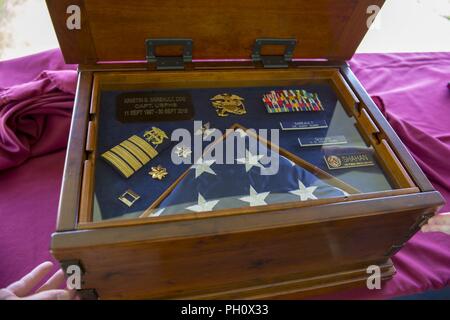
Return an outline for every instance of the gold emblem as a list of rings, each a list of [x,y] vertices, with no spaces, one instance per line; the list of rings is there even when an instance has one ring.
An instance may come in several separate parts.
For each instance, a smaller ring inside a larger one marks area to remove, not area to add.
[[[153,143],[151,144],[157,145],[161,144],[164,140],[164,139],[168,139],[168,137],[164,131],[156,127],[153,127],[151,130],[147,131],[144,133],[144,137],[147,141]]]
[[[362,152],[358,153],[326,156],[324,158],[329,170],[337,169],[341,169],[361,167],[371,166],[375,165],[372,155],[368,152]]]
[[[233,94],[229,94],[225,93],[226,94],[221,94],[217,95],[211,99],[213,107],[215,108],[218,116],[224,117],[230,114],[242,115],[247,113],[243,103],[244,99],[238,96]]]
[[[158,167],[152,167],[150,172],[149,173],[152,177],[154,179],[162,180],[168,173],[166,169],[160,165],[156,166]]]
[[[338,168],[342,166],[342,163],[339,157],[335,156],[328,156],[327,158],[327,162],[330,167],[334,168]]]
[[[191,154],[192,152],[190,148],[188,147],[183,146],[179,147],[177,145],[175,152],[175,154],[179,157],[184,158],[188,158]]]

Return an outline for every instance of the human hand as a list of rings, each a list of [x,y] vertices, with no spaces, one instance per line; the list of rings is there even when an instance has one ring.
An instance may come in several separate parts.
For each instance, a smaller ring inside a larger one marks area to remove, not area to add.
[[[450,235],[450,214],[444,214],[446,215],[441,215],[435,216],[429,219],[427,224],[423,226],[422,225],[421,231],[424,232],[442,232],[447,234]]]
[[[65,281],[64,273],[61,269],[53,275],[46,283],[39,287],[35,292],[31,292],[33,288],[37,286],[42,279],[50,272],[53,267],[53,263],[48,261],[38,266],[28,274],[18,281],[10,285],[6,288],[0,290],[0,300],[72,300],[75,296],[75,291],[67,289],[59,289]]]

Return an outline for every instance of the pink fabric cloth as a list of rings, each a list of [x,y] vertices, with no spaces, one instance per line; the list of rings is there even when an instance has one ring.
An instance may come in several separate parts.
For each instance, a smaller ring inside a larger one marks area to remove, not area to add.
[[[33,56],[0,63],[0,93],[3,97],[0,107],[1,122],[0,133],[0,238],[0,288],[17,279],[46,259],[51,259],[49,252],[50,235],[54,230],[65,151],[61,149],[67,139],[67,131],[70,120],[68,115],[75,85],[72,71],[67,73],[60,70],[73,70],[74,66],[65,65],[58,49]],[[444,160],[450,157],[450,92],[447,88],[450,72],[450,53],[429,53],[423,54],[380,54],[358,55],[351,61],[352,68],[370,94],[378,96],[383,102],[384,112],[392,125],[437,189],[450,201],[450,163]],[[448,284],[450,277],[450,237],[440,233],[428,234],[418,233],[393,259],[399,273],[380,290],[374,291],[357,289],[321,297],[326,298],[384,298],[440,288]],[[4,145],[4,135],[9,143],[7,149]],[[5,113],[5,108],[11,111]]]
[[[66,147],[75,90],[77,75],[75,70],[59,70],[57,71],[44,71],[31,81],[22,83],[5,88],[0,88],[0,170],[7,169],[21,164],[29,158],[49,153]],[[6,71],[0,70],[0,83],[11,81]]]
[[[450,91],[447,86],[450,81],[450,53],[387,54],[382,55],[370,54],[359,54],[351,62],[351,67],[369,93],[382,99],[384,107],[382,111],[389,122],[432,183],[442,194],[446,199],[450,199],[450,163],[445,159],[450,159]],[[450,201],[447,201],[444,211],[450,211]]]
[[[0,172],[0,289],[22,277],[39,264],[48,260],[55,262],[56,267],[58,265],[49,252],[50,244],[50,235],[54,232],[56,224],[56,213],[61,185],[61,175],[64,167],[65,149],[56,152],[30,159],[21,166]]]
[[[443,196],[447,202],[441,212],[450,212],[450,140],[450,91],[447,85],[450,80],[450,53],[415,53],[413,54],[358,54],[351,62],[351,67],[369,93],[381,98],[382,112],[434,186]],[[356,289],[320,297],[328,299],[377,299],[388,298],[400,295],[407,295],[448,286],[450,279],[450,236],[439,233],[430,233],[426,234],[419,232],[392,258],[397,271],[394,278],[386,283],[381,290]]]
[[[65,150],[75,87],[76,66],[65,65],[60,50],[53,50],[31,56],[8,61],[0,62],[0,275],[0,288],[20,278],[44,260],[53,260],[49,251],[51,233],[55,230],[58,202],[65,156]]]

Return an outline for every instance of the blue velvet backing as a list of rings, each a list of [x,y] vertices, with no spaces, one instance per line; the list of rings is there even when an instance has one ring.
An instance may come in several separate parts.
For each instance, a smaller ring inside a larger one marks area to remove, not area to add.
[[[205,123],[210,122],[212,127],[217,128],[224,131],[236,122],[247,128],[260,129],[280,129],[279,121],[290,120],[326,120],[330,128],[322,129],[291,131],[280,131],[280,146],[337,177],[363,192],[370,192],[388,190],[392,188],[378,164],[370,167],[336,170],[329,171],[323,158],[326,153],[346,153],[351,148],[364,148],[365,144],[354,126],[354,119],[347,116],[344,110],[332,88],[326,84],[314,84],[297,87],[256,87],[187,89],[191,94],[195,112],[194,120],[201,120]],[[171,160],[170,147],[128,179],[124,179],[99,157],[95,171],[95,193],[102,219],[116,218],[128,213],[146,210],[190,165],[174,165]],[[101,95],[97,156],[134,134],[155,126],[159,127],[169,134],[176,128],[185,128],[193,132],[193,121],[129,123],[123,124],[116,119],[116,99],[119,94],[131,91],[103,91]],[[268,114],[261,99],[264,93],[277,89],[301,89],[317,93],[325,109],[321,112],[303,112],[272,114]],[[247,114],[242,116],[232,115],[225,117],[219,117],[211,104],[210,99],[214,96],[223,93],[232,93],[244,98]],[[327,135],[345,135],[350,144],[340,147],[299,147],[298,137],[315,137]],[[127,189],[131,189],[142,197],[130,208],[116,199]],[[151,167],[159,164],[166,167],[169,174],[163,181],[153,180],[148,174]]]

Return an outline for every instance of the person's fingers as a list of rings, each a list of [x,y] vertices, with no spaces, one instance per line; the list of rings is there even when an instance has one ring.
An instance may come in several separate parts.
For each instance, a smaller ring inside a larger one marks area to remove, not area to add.
[[[75,295],[75,291],[73,290],[65,290],[59,289],[61,290],[53,290],[43,291],[24,298],[24,300],[71,300],[73,299]]]
[[[64,271],[60,269],[60,270],[55,273],[48,281],[39,288],[36,292],[37,293],[44,291],[56,289],[60,289],[62,285],[65,281]]]
[[[450,215],[438,215],[440,216],[435,216],[429,219],[427,223],[430,225],[450,225]]]
[[[14,283],[7,287],[8,290],[19,297],[25,296],[45,277],[51,270],[53,266],[53,262],[48,261],[39,265],[28,274],[18,281]]]
[[[421,227],[421,231],[424,232],[434,232],[439,228],[438,226],[426,224]]]
[[[431,224],[433,225],[426,224],[428,225],[424,225],[421,229],[422,232],[441,232],[445,233],[450,234],[450,226],[448,225],[437,225]]]
[[[7,289],[0,289],[0,300],[6,300],[15,299],[17,298],[15,294],[14,294],[10,291]]]

